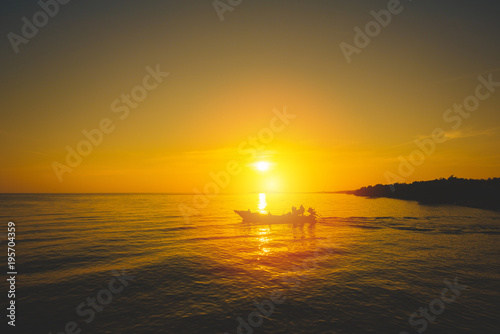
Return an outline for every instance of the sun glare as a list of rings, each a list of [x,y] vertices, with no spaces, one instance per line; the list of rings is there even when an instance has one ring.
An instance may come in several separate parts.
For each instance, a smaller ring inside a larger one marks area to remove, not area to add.
[[[260,161],[256,163],[255,164],[255,168],[260,171],[265,171],[269,170],[270,166],[270,163],[265,161]]]
[[[267,211],[265,210],[267,206],[266,198],[266,194],[265,193],[261,193],[259,194],[258,211],[263,214],[267,214]]]

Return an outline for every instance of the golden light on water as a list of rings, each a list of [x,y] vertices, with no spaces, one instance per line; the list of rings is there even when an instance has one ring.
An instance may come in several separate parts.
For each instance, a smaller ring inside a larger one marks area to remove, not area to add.
[[[271,231],[269,226],[264,226],[266,227],[261,227],[257,232],[259,244],[259,247],[260,251],[259,255],[264,255],[269,254],[271,250],[268,246],[268,245],[271,240],[270,235]]]
[[[266,198],[266,194],[265,193],[261,193],[259,194],[258,211],[263,214],[267,214],[268,213],[265,209],[267,206]]]

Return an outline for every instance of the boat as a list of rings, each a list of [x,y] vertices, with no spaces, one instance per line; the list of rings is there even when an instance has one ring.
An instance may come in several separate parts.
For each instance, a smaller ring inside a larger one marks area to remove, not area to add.
[[[288,223],[297,224],[312,223],[316,223],[316,214],[302,215],[304,214],[293,214],[290,212],[286,214],[282,215],[274,215],[270,213],[265,214],[258,212],[252,212],[249,210],[245,211],[237,210],[233,211],[242,218],[243,222],[256,223]]]

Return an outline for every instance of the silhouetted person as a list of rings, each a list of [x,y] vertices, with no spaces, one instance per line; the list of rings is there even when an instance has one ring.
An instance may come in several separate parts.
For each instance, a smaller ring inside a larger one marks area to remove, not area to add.
[[[305,209],[303,205],[301,205],[298,211],[299,216],[300,215],[303,215],[305,211]]]
[[[309,207],[307,211],[311,216],[316,216],[317,214],[315,210],[313,208]]]

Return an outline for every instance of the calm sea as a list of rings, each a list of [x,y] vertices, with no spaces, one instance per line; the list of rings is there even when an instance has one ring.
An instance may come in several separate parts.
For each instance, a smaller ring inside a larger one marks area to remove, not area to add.
[[[6,328],[7,287],[6,282],[7,222],[15,221],[17,235],[16,328],[8,331],[18,333],[115,333],[232,333],[288,333],[307,334],[336,333],[500,333],[500,213],[482,210],[449,206],[423,206],[413,202],[385,199],[368,199],[338,194],[270,194],[220,195],[187,221],[180,215],[179,204],[192,205],[192,195],[135,194],[37,195],[0,195],[2,274],[2,328]],[[245,224],[233,213],[233,209],[270,211],[274,214],[281,214],[300,204],[314,207],[322,217],[316,225],[273,224]],[[122,282],[113,277],[123,273]]]

